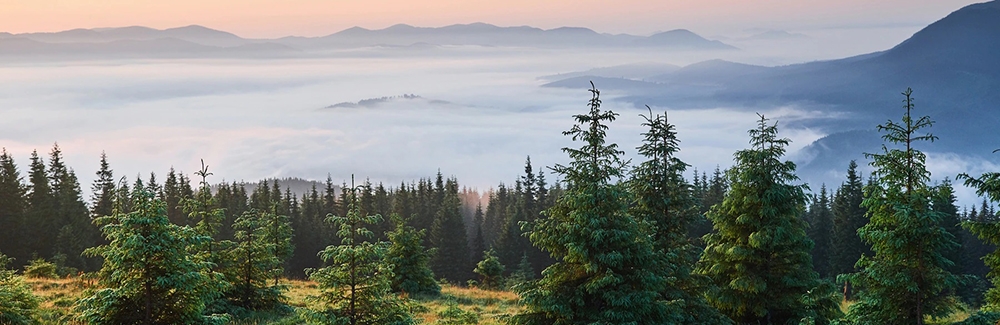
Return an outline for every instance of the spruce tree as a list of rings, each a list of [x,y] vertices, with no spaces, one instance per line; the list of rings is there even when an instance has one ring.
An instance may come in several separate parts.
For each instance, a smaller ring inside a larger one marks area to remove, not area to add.
[[[401,217],[397,214],[393,214],[391,218],[396,228],[387,234],[390,244],[386,253],[387,262],[391,264],[392,275],[391,287],[393,292],[406,293],[413,295],[430,295],[434,296],[440,294],[440,288],[429,265],[432,256],[436,253],[435,249],[426,249],[422,246],[423,238],[426,232],[424,229],[418,230],[408,225],[406,219]]]
[[[25,325],[36,323],[35,318],[41,300],[33,295],[31,287],[25,283],[21,277],[17,276],[15,272],[7,268],[12,259],[1,253],[0,254],[0,324]],[[6,156],[5,150],[3,155]]]
[[[216,280],[222,274],[202,272],[208,268],[207,262],[200,262],[187,254],[187,247],[207,241],[211,238],[198,235],[193,229],[172,224],[167,218],[165,204],[144,187],[136,186],[130,194],[131,212],[124,213],[117,206],[113,215],[98,218],[95,222],[102,225],[101,229],[109,244],[87,249],[86,254],[104,257],[104,263],[98,277],[102,288],[76,303],[80,320],[89,324],[194,324],[221,323],[224,319],[216,316],[209,317],[203,314],[206,305],[218,296],[222,289]]]
[[[28,207],[25,213],[24,234],[24,248],[22,256],[15,256],[16,260],[26,261],[34,255],[41,257],[52,257],[54,244],[61,225],[57,218],[57,212],[44,160],[38,155],[36,151],[32,151],[28,180]]]
[[[573,116],[577,124],[563,134],[583,143],[580,148],[563,148],[572,161],[567,165],[556,165],[553,169],[567,182],[568,188],[555,205],[545,212],[546,217],[524,226],[534,245],[550,253],[557,262],[544,270],[542,279],[524,284],[518,288],[525,310],[511,319],[514,324],[662,324],[671,320],[666,303],[659,298],[667,284],[651,240],[651,234],[641,221],[628,213],[628,194],[623,184],[612,182],[623,176],[624,163],[617,145],[606,143],[607,124],[616,118],[616,112],[600,110],[599,90],[592,87],[588,113]]]
[[[818,194],[813,197],[808,211],[809,221],[807,235],[814,242],[814,246],[811,252],[814,270],[818,273],[821,278],[826,278],[832,275],[830,270],[833,230],[833,218],[827,189],[825,184],[823,184]]]
[[[937,138],[930,134],[916,134],[919,130],[930,126],[934,123],[926,116],[914,119],[910,116],[914,107],[911,89],[904,91],[905,112],[900,123],[890,121],[878,126],[879,131],[886,131],[882,138],[891,145],[899,145],[903,147],[890,149],[884,143],[881,153],[865,153],[874,168],[875,182],[865,187],[863,206],[868,208],[869,222],[857,232],[866,243],[871,244],[874,255],[865,255],[856,263],[860,271],[842,277],[863,289],[859,294],[859,301],[850,307],[849,318],[861,324],[924,324],[925,317],[945,317],[956,308],[955,299],[944,293],[955,286],[956,278],[948,269],[953,263],[943,253],[956,246],[953,236],[941,226],[942,214],[931,209],[931,190],[927,185],[930,175],[925,166],[926,155],[913,147],[916,141],[932,141]]]
[[[460,211],[461,203],[459,198],[457,181],[449,178],[447,182],[441,189],[441,203],[430,232],[430,239],[432,246],[438,252],[431,258],[431,267],[435,275],[456,283],[462,283],[471,278],[471,264],[469,260],[468,243],[463,218]]]
[[[97,177],[91,187],[91,214],[94,218],[104,216],[108,216],[112,214],[113,210],[115,191],[115,182],[113,172],[108,162],[106,153],[102,152],[100,158],[100,169],[96,172]]]
[[[63,161],[62,152],[58,145],[54,145],[50,155],[50,161],[49,176],[56,215],[55,219],[59,228],[55,243],[55,252],[62,256],[53,255],[53,259],[64,259],[66,265],[58,265],[87,270],[97,270],[100,265],[99,259],[87,259],[82,256],[83,250],[96,245],[100,238],[99,230],[93,225],[90,212],[83,201],[79,181],[73,170],[67,167]]]
[[[987,244],[993,246],[993,250],[983,256],[982,260],[991,271],[986,275],[992,285],[985,294],[985,304],[981,309],[995,312],[1000,311],[1000,251],[995,248],[1000,245],[1000,224],[991,218],[981,218],[977,216],[974,206],[970,218],[962,222],[961,226]],[[963,179],[966,186],[976,188],[977,194],[992,202],[1000,202],[1000,172],[987,172],[976,178],[964,173],[959,175],[958,179]]]
[[[714,232],[705,236],[706,247],[698,266],[699,273],[711,277],[719,289],[706,295],[710,303],[739,324],[787,324],[809,319],[817,324],[824,324],[839,313],[837,302],[823,290],[811,291],[819,287],[818,274],[813,270],[809,252],[813,244],[806,234],[806,224],[798,217],[807,200],[804,190],[805,185],[796,185],[795,164],[790,161],[782,161],[789,139],[777,137],[777,127],[761,115],[757,128],[749,130],[751,148],[738,151],[735,155],[735,166],[727,173],[729,189],[722,202],[709,210],[708,217],[714,224]]]
[[[25,214],[28,204],[26,200],[26,189],[22,183],[22,178],[12,156],[3,148],[0,152],[0,250],[21,258],[30,257],[30,253],[26,252],[24,247],[28,240],[25,236],[26,232],[25,227],[30,225],[26,223]]]
[[[848,274],[856,271],[855,264],[862,256],[871,252],[870,246],[861,240],[857,231],[867,223],[866,208],[861,206],[863,198],[863,183],[857,172],[858,165],[852,160],[848,166],[847,179],[840,187],[835,194],[832,207],[833,219],[833,244],[830,269],[832,275]],[[838,281],[842,286],[842,292],[846,300],[853,300],[853,292],[848,281]]]
[[[649,129],[643,133],[643,144],[636,149],[646,160],[632,170],[629,186],[635,201],[632,205],[632,214],[650,224],[653,229],[654,250],[663,259],[665,276],[668,282],[660,298],[668,302],[670,314],[678,318],[674,323],[693,324],[726,324],[732,322],[703,300],[704,288],[708,281],[706,277],[692,274],[696,260],[701,252],[689,242],[687,231],[698,215],[697,207],[692,195],[691,185],[682,177],[688,165],[675,156],[680,150],[675,126],[669,123],[666,115],[653,115],[650,108],[649,116],[642,116],[646,121],[642,124]]]
[[[374,235],[366,226],[378,223],[382,217],[378,215],[362,215],[359,204],[358,189],[354,186],[341,189],[348,194],[343,204],[348,207],[348,214],[344,216],[329,216],[328,220],[334,223],[339,228],[337,234],[342,240],[341,245],[328,247],[319,253],[328,266],[317,270],[308,272],[311,279],[319,283],[321,293],[319,297],[322,309],[308,316],[313,320],[326,324],[374,325],[399,325],[414,324],[415,322],[407,310],[404,301],[391,292],[391,281],[392,277],[391,264],[386,261],[387,242],[371,242]]]
[[[488,289],[499,289],[505,267],[497,257],[494,250],[491,249],[483,253],[483,259],[478,262],[474,271],[474,272],[480,276],[482,287]]]
[[[254,310],[272,309],[283,305],[286,299],[282,292],[288,289],[284,286],[276,285],[268,285],[268,281],[274,276],[276,270],[280,270],[280,261],[275,252],[276,248],[269,237],[268,223],[266,214],[252,208],[237,219],[233,226],[235,230],[235,246],[229,254],[234,261],[233,268],[229,270],[227,275],[232,286],[227,295],[232,303],[243,308]]]

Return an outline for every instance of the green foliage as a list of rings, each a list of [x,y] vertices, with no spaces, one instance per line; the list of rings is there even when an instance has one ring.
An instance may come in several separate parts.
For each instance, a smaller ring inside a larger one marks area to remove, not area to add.
[[[806,218],[808,223],[807,236],[814,242],[814,246],[811,251],[814,268],[822,279],[831,276],[830,266],[832,251],[833,216],[831,209],[830,199],[825,184],[821,186],[820,193],[813,196]]]
[[[228,254],[235,262],[232,268],[226,271],[228,279],[232,286],[226,295],[233,304],[246,309],[255,310],[275,309],[283,306],[286,299],[281,292],[288,289],[278,284],[269,286],[268,282],[280,269],[280,261],[275,253],[275,247],[269,237],[266,221],[268,213],[261,213],[255,209],[250,209],[237,218],[233,226],[235,230],[235,246]]]
[[[14,271],[6,269],[8,265],[12,260],[0,252],[0,324],[32,324],[39,305],[39,299],[32,294],[31,289],[21,278],[16,275]]]
[[[985,305],[983,309],[1000,312],[1000,250],[996,249],[984,256],[983,260],[990,269],[987,277],[993,286],[987,290],[985,297]],[[974,178],[967,174],[962,174],[958,177],[964,180],[965,185],[977,189],[977,194],[984,196],[991,202],[1000,202],[1000,173],[996,172],[983,173],[979,178]],[[991,245],[1000,246],[1000,223],[993,220],[973,220],[963,221],[962,226],[980,239]]]
[[[387,262],[392,265],[392,275],[391,287],[393,292],[417,295],[439,295],[441,288],[435,280],[434,275],[428,264],[435,250],[427,250],[421,245],[426,230],[418,230],[407,225],[405,220],[397,214],[393,214],[391,218],[396,228],[387,234],[391,244],[386,253]]]
[[[88,249],[85,254],[104,257],[105,263],[98,276],[102,287],[77,303],[80,321],[92,324],[194,324],[217,323],[224,321],[224,317],[203,315],[206,305],[220,295],[223,288],[219,286],[221,274],[206,271],[210,266],[207,262],[199,261],[188,254],[188,247],[211,239],[200,235],[190,228],[171,224],[167,218],[165,204],[142,186],[136,186],[130,195],[131,211],[127,213],[121,212],[121,206],[116,207],[114,215],[96,219],[109,244]]]
[[[846,180],[835,193],[832,206],[833,220],[832,252],[830,266],[831,276],[856,272],[855,264],[862,255],[871,254],[870,246],[864,243],[856,232],[867,223],[866,208],[861,206],[863,199],[863,183],[857,172],[857,163],[852,160],[848,167]],[[838,280],[837,283],[844,285],[843,292],[846,299],[851,300],[853,293],[848,282]]]
[[[661,294],[661,299],[667,302],[670,314],[677,318],[674,322],[685,324],[728,324],[732,321],[707,304],[703,296],[709,278],[692,273],[700,251],[688,241],[687,232],[698,213],[696,203],[692,196],[692,186],[682,177],[688,165],[674,155],[680,151],[675,126],[669,123],[666,115],[653,115],[650,108],[650,116],[644,116],[646,121],[643,125],[647,127],[642,145],[637,148],[639,153],[647,159],[634,169],[628,184],[635,201],[631,210],[634,215],[649,224],[653,229],[654,250],[664,265],[663,269],[667,284]]]
[[[789,184],[799,178],[794,174],[795,164],[789,161],[780,161],[790,140],[777,138],[777,127],[762,116],[756,129],[749,130],[751,148],[738,151],[735,155],[735,165],[727,174],[731,186],[722,203],[713,207],[708,214],[716,231],[705,236],[706,248],[698,265],[698,272],[711,278],[720,287],[706,296],[710,303],[739,324],[784,324],[814,317],[811,321],[817,324],[825,324],[828,320],[824,317],[834,312],[827,310],[836,303],[810,302],[812,289],[819,287],[818,275],[813,270],[809,252],[813,244],[806,235],[806,225],[798,216],[806,203],[805,186]]]
[[[48,279],[60,278],[56,271],[56,264],[49,262],[42,258],[35,258],[30,261],[28,265],[25,266],[24,271],[24,275],[29,278],[50,278]]]
[[[483,288],[491,289],[495,289],[499,288],[502,281],[502,277],[505,267],[497,258],[495,250],[491,249],[484,253],[484,259],[478,262],[474,272],[481,276]]]
[[[951,325],[994,325],[1000,322],[1000,312],[992,311],[978,311],[964,320],[960,322],[954,323]]]
[[[849,309],[849,318],[860,324],[923,324],[925,317],[946,317],[956,308],[956,301],[947,291],[955,286],[957,279],[948,269],[953,264],[943,253],[955,246],[954,237],[941,226],[943,214],[930,208],[932,191],[926,184],[930,175],[925,166],[926,155],[912,146],[915,141],[934,141],[934,135],[916,135],[917,131],[934,123],[926,116],[913,120],[910,115],[913,108],[912,91],[903,92],[906,111],[901,124],[890,121],[877,127],[884,132],[883,140],[896,145],[905,145],[902,149],[882,147],[882,153],[865,155],[873,160],[875,181],[864,188],[865,198],[862,205],[868,209],[869,222],[858,231],[859,236],[872,247],[875,255],[864,255],[856,265],[861,271],[841,277],[864,289],[859,294],[859,301]]]
[[[463,282],[471,277],[472,264],[469,260],[468,244],[465,227],[461,211],[461,202],[459,197],[457,179],[447,179],[440,191],[441,203],[430,229],[430,243],[436,250],[436,254],[431,257],[431,267],[435,275],[456,283]]]
[[[405,307],[405,301],[391,292],[392,271],[391,266],[386,260],[387,242],[370,242],[374,235],[365,225],[372,225],[382,220],[380,215],[362,215],[358,203],[357,189],[343,189],[347,192],[348,212],[346,216],[329,216],[327,219],[339,227],[337,234],[342,239],[341,245],[328,247],[318,254],[329,266],[310,272],[309,278],[319,283],[321,294],[318,299],[323,309],[309,314],[307,318],[314,322],[329,324],[373,325],[398,325],[411,324],[415,322]]]
[[[607,123],[613,121],[618,114],[600,109],[599,91],[591,88],[590,112],[574,116],[577,123],[565,134],[584,143],[579,149],[563,148],[572,160],[568,166],[558,165],[553,169],[561,175],[568,185],[566,192],[552,208],[546,210],[545,217],[523,225],[534,245],[548,252],[557,262],[544,270],[542,279],[524,284],[517,288],[526,310],[510,319],[515,324],[662,324],[670,321],[667,306],[658,299],[667,284],[655,252],[648,227],[628,213],[629,196],[623,185],[611,183],[612,179],[623,176],[622,153],[615,144],[605,144]]]

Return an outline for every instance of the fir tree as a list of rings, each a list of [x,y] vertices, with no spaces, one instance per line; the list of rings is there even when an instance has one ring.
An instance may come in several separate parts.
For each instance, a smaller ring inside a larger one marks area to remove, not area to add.
[[[653,246],[659,256],[663,258],[665,277],[669,280],[661,296],[671,309],[670,314],[679,318],[675,323],[724,324],[732,322],[706,303],[702,297],[707,278],[691,274],[700,252],[688,241],[687,230],[698,214],[696,203],[692,198],[691,187],[682,176],[688,165],[675,156],[680,149],[674,125],[668,122],[666,115],[653,115],[650,108],[650,116],[644,116],[648,130],[643,134],[643,144],[636,149],[646,160],[634,169],[628,184],[636,202],[632,206],[632,214],[653,226]]]
[[[580,148],[563,148],[572,160],[567,166],[557,165],[553,168],[568,184],[568,188],[555,205],[546,211],[546,217],[524,226],[533,244],[550,253],[557,262],[544,270],[542,279],[524,284],[518,290],[526,309],[511,319],[514,324],[662,324],[669,321],[668,308],[658,297],[667,285],[650,240],[651,235],[639,221],[628,213],[628,195],[623,185],[611,181],[623,176],[624,163],[616,144],[605,143],[607,124],[618,115],[611,111],[602,111],[598,90],[592,87],[589,113],[574,116],[576,124],[563,134],[583,143]]]
[[[206,317],[203,313],[206,305],[222,292],[215,279],[222,276],[217,273],[202,273],[208,267],[207,262],[198,262],[187,254],[187,246],[211,240],[207,237],[197,235],[193,229],[172,224],[167,220],[165,204],[145,188],[140,186],[133,188],[131,195],[131,212],[123,214],[118,206],[112,216],[101,217],[96,220],[107,239],[109,244],[88,249],[86,254],[102,256],[105,262],[99,274],[102,288],[77,303],[80,320],[89,324],[190,324],[221,323],[224,319],[217,317]]]
[[[23,325],[34,324],[40,300],[32,294],[32,288],[27,284],[12,270],[7,269],[12,259],[1,253],[0,254],[0,324]],[[5,150],[2,156],[6,156]]]
[[[477,263],[474,272],[480,276],[482,287],[489,289],[499,289],[505,267],[498,259],[494,250],[491,249],[483,253],[484,258]]]
[[[471,264],[469,260],[468,245],[464,223],[460,211],[461,203],[459,198],[457,181],[450,178],[441,190],[443,195],[441,204],[430,232],[431,244],[437,253],[431,258],[431,267],[436,275],[457,283],[461,283],[471,278]]]
[[[326,324],[375,325],[395,325],[414,324],[415,322],[405,307],[405,302],[391,292],[391,283],[392,275],[391,266],[386,260],[387,243],[370,241],[375,235],[364,226],[374,224],[380,221],[381,215],[361,215],[357,188],[342,189],[347,193],[347,200],[343,202],[348,208],[348,214],[344,216],[329,216],[328,219],[339,227],[337,234],[342,240],[341,245],[328,247],[319,253],[328,266],[308,273],[311,279],[319,283],[321,293],[319,299],[323,309],[309,317]]]
[[[230,254],[235,261],[234,266],[228,273],[232,287],[227,295],[234,304],[243,308],[255,310],[271,309],[282,306],[286,299],[281,292],[288,289],[277,284],[268,286],[268,280],[274,276],[276,270],[280,270],[280,261],[275,252],[276,248],[269,237],[269,227],[267,213],[262,213],[255,209],[251,209],[238,218],[234,224],[235,232],[235,246]]]
[[[825,278],[831,276],[830,265],[832,251],[833,224],[833,220],[829,197],[827,191],[826,185],[823,183],[819,194],[813,197],[808,213],[809,227],[807,233],[809,238],[814,242],[814,246],[811,252],[814,268],[821,278]]]
[[[805,185],[789,184],[799,179],[794,173],[796,164],[782,160],[790,140],[777,137],[777,127],[761,115],[758,127],[749,131],[751,148],[738,151],[735,155],[735,165],[728,174],[729,190],[720,204],[714,206],[707,215],[714,225],[714,232],[705,236],[706,248],[698,266],[699,273],[709,276],[719,286],[718,290],[707,295],[709,302],[739,324],[788,324],[807,318],[818,324],[824,324],[839,313],[837,302],[823,290],[811,291],[819,287],[818,274],[813,270],[809,252],[813,244],[806,235],[806,225],[798,216],[807,199],[804,191]]]
[[[863,198],[863,183],[857,172],[858,165],[852,160],[848,166],[847,179],[840,187],[835,194],[832,207],[833,219],[833,243],[830,270],[832,275],[848,274],[856,271],[855,264],[862,256],[871,252],[870,246],[862,241],[857,231],[867,223],[865,208],[861,206]],[[852,300],[854,295],[849,282],[837,280],[843,285],[843,294],[845,299]]]
[[[426,230],[418,230],[408,225],[407,220],[394,213],[391,218],[396,228],[387,234],[391,244],[386,253],[386,259],[392,266],[392,276],[391,287],[393,292],[405,293],[419,295],[439,295],[440,287],[434,277],[433,273],[428,265],[436,250],[432,249],[428,250],[422,246],[423,238]]]
[[[23,243],[25,256],[16,256],[14,258],[26,260],[35,255],[42,257],[51,257],[54,253],[52,247],[61,226],[57,219],[57,213],[44,160],[38,155],[36,151],[32,151],[28,180],[29,180],[27,197],[28,205],[25,215],[25,239]]]
[[[961,223],[962,227],[966,229],[981,240],[994,247],[992,251],[986,254],[982,259],[990,270],[987,276],[992,285],[985,294],[985,304],[982,309],[990,311],[1000,311],[1000,251],[995,248],[1000,245],[1000,224],[991,218],[984,218],[976,215],[976,209],[973,207],[969,218]],[[977,189],[977,194],[992,202],[1000,202],[1000,172],[987,172],[976,178],[964,173],[959,175],[958,179],[963,179],[965,185]],[[987,202],[983,201],[984,210],[988,210]],[[981,213],[988,215],[988,211]]]
[[[113,210],[115,191],[115,183],[113,173],[108,162],[106,154],[102,151],[100,159],[100,168],[96,174],[97,178],[91,187],[92,196],[91,203],[91,216],[96,217],[108,216],[112,214]]]
[[[857,286],[864,288],[859,294],[859,301],[850,308],[848,317],[862,324],[924,324],[925,316],[942,317],[949,315],[955,308],[955,300],[944,293],[956,285],[956,277],[947,270],[953,264],[943,253],[955,247],[954,237],[941,226],[943,215],[931,209],[931,190],[926,184],[930,176],[925,166],[926,155],[912,146],[917,141],[932,141],[937,138],[930,134],[918,135],[917,131],[934,123],[926,116],[914,120],[910,117],[913,109],[912,91],[908,88],[904,94],[905,112],[900,123],[890,121],[878,126],[879,131],[886,131],[882,138],[893,145],[903,145],[902,149],[883,147],[881,153],[865,155],[873,160],[870,164],[874,168],[875,182],[865,187],[863,206],[868,208],[869,222],[857,232],[866,243],[871,244],[874,256],[866,255],[857,262],[858,272],[843,277]]]
[[[12,157],[4,148],[0,153],[0,249],[21,258],[30,257],[30,253],[23,250],[29,241],[27,237],[25,214],[28,204],[26,200],[26,189],[22,183],[22,178]]]

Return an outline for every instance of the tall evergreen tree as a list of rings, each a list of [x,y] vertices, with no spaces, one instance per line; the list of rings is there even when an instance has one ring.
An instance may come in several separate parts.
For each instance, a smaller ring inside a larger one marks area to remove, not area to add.
[[[371,242],[375,235],[365,227],[380,222],[381,216],[375,215],[361,215],[357,187],[341,189],[348,194],[343,204],[348,207],[348,214],[344,216],[331,216],[327,218],[339,227],[337,234],[343,240],[340,246],[329,246],[319,253],[322,258],[329,266],[310,272],[310,278],[319,283],[321,294],[319,298],[323,309],[309,317],[326,324],[373,325],[402,325],[415,323],[412,317],[408,312],[402,300],[391,292],[392,267],[386,260],[387,242]]]
[[[268,282],[275,274],[275,270],[279,270],[281,262],[275,252],[276,248],[269,237],[269,224],[267,214],[252,208],[237,219],[233,226],[236,228],[235,235],[235,246],[230,254],[235,261],[234,266],[227,275],[232,286],[227,295],[231,302],[241,307],[254,310],[271,309],[281,306],[286,299],[281,292],[288,288],[277,284],[268,286]]]
[[[106,153],[102,152],[100,158],[100,169],[96,172],[97,177],[91,187],[91,215],[95,218],[103,216],[108,216],[112,214],[113,210],[115,191],[115,182],[113,172],[108,162]]]
[[[406,219],[397,214],[393,214],[391,218],[396,228],[388,233],[390,244],[386,253],[386,259],[392,266],[392,275],[391,287],[393,292],[405,293],[419,295],[436,295],[440,294],[440,288],[429,265],[431,258],[436,253],[435,249],[426,249],[422,246],[423,238],[426,232],[424,229],[418,230],[408,225]]]
[[[646,227],[628,212],[628,194],[623,185],[611,182],[623,176],[624,163],[617,145],[606,143],[607,123],[614,120],[618,114],[611,111],[602,111],[598,90],[592,87],[588,113],[573,116],[577,124],[563,134],[583,143],[580,148],[563,148],[572,161],[567,166],[557,165],[553,168],[569,184],[566,192],[553,207],[546,211],[546,217],[524,226],[533,244],[550,253],[557,262],[544,270],[542,279],[524,284],[518,290],[526,310],[512,318],[513,324],[664,324],[670,320],[667,305],[659,299],[667,283]]]
[[[431,258],[431,267],[436,275],[457,283],[461,283],[471,278],[471,265],[469,261],[468,244],[463,218],[460,212],[461,203],[458,194],[458,185],[456,180],[448,179],[447,184],[441,189],[443,197],[430,232],[432,246],[438,252]]]
[[[654,249],[663,259],[665,276],[668,281],[661,298],[668,302],[669,313],[677,318],[675,324],[726,324],[732,322],[707,304],[702,297],[708,278],[691,274],[700,253],[698,249],[689,242],[686,231],[698,215],[697,206],[692,196],[691,185],[682,177],[688,165],[675,156],[680,149],[675,126],[669,123],[666,114],[653,116],[651,109],[649,116],[643,116],[646,121],[642,124],[649,129],[644,134],[643,144],[637,148],[639,154],[647,159],[634,169],[628,184],[635,201],[632,207],[632,214],[653,226]]]
[[[848,166],[846,182],[842,183],[835,195],[832,208],[833,218],[833,239],[831,263],[830,268],[831,274],[836,275],[856,272],[855,264],[863,255],[870,254],[870,246],[861,240],[857,231],[867,223],[866,213],[867,209],[861,206],[863,198],[863,184],[861,178],[857,173],[857,163],[852,160]],[[850,301],[853,297],[853,292],[848,281],[837,281],[843,285],[843,296]]]
[[[840,312],[836,300],[822,295],[824,290],[811,291],[819,287],[818,274],[813,270],[809,252],[813,244],[806,234],[806,224],[798,217],[807,200],[804,190],[805,185],[796,185],[795,164],[790,161],[782,161],[789,139],[777,137],[777,126],[761,116],[758,127],[749,131],[751,148],[738,151],[735,155],[735,165],[727,175],[730,187],[722,202],[711,209],[708,214],[716,231],[705,236],[706,248],[697,268],[699,272],[712,278],[719,287],[717,291],[707,295],[708,301],[739,324],[786,324],[809,318],[817,324],[825,323]]]
[[[985,294],[985,304],[982,309],[992,311],[1000,311],[1000,251],[995,248],[1000,245],[1000,225],[994,218],[981,218],[977,216],[972,216],[962,223],[962,226],[983,241],[993,246],[993,250],[985,255],[982,259],[991,271],[986,275],[992,285]],[[1000,202],[1000,172],[987,172],[976,178],[964,173],[959,175],[958,179],[963,179],[965,185],[977,189],[977,194],[992,202]],[[971,215],[975,215],[977,210],[973,207]]]
[[[821,278],[826,278],[832,275],[830,268],[832,250],[833,226],[833,219],[829,197],[827,191],[826,185],[822,184],[819,195],[814,196],[808,212],[809,227],[807,233],[809,238],[814,242],[814,246],[811,252],[814,270],[818,273]]]
[[[26,223],[25,215],[28,204],[26,200],[26,189],[22,183],[22,177],[12,157],[4,148],[0,153],[0,251],[11,253],[14,257],[26,259],[30,257],[30,252],[25,251],[25,244],[29,242],[29,238],[26,238],[25,226],[33,226]]]
[[[167,220],[165,204],[142,186],[133,188],[131,195],[131,213],[122,213],[119,207],[112,216],[101,217],[96,220],[110,243],[88,249],[86,254],[102,256],[105,262],[99,274],[101,288],[77,303],[80,320],[90,324],[194,324],[221,323],[225,319],[204,316],[205,306],[221,293],[222,289],[214,279],[222,276],[216,273],[202,273],[208,267],[207,262],[198,262],[187,253],[187,247],[211,239],[196,234],[193,229],[172,224]]]
[[[54,253],[53,250],[57,235],[61,226],[57,219],[57,212],[44,160],[38,155],[36,151],[32,151],[29,173],[28,196],[28,207],[26,213],[24,227],[24,256],[15,256],[16,260],[23,261],[29,259],[34,255],[51,258]]]
[[[67,266],[85,270],[97,270],[99,266],[99,259],[87,259],[82,256],[84,249],[94,246],[98,243],[100,235],[98,229],[93,225],[90,213],[83,201],[79,182],[74,172],[64,164],[61,150],[56,143],[50,153],[49,170],[48,169],[55,212],[55,221],[58,228],[55,244],[55,252],[61,255],[59,259],[64,259]]]
[[[865,255],[858,262],[859,272],[843,276],[855,285],[865,288],[859,294],[859,301],[850,307],[849,318],[864,324],[924,324],[925,316],[942,317],[949,315],[955,308],[955,300],[943,293],[956,285],[956,278],[948,269],[952,263],[943,253],[955,247],[954,237],[941,226],[943,215],[931,209],[931,190],[926,184],[930,176],[925,166],[926,155],[912,146],[918,141],[932,141],[937,138],[930,134],[918,135],[918,131],[933,124],[929,117],[911,118],[913,107],[912,90],[908,89],[904,92],[905,112],[900,123],[890,121],[878,126],[879,131],[886,131],[882,138],[891,145],[900,145],[904,147],[890,149],[884,144],[881,153],[867,154],[874,168],[875,182],[865,187],[863,206],[869,209],[869,222],[858,231],[861,238],[872,246],[873,256]]]

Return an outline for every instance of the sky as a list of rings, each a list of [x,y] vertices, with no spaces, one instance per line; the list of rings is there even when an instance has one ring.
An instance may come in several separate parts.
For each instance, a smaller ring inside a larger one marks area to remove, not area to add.
[[[79,28],[119,27],[139,25],[156,28],[169,28],[196,24],[228,31],[247,38],[272,38],[286,36],[322,36],[354,26],[376,29],[399,23],[430,27],[462,23],[482,22],[505,26],[527,25],[544,28],[567,26],[582,26],[609,33],[649,34],[683,27],[704,34],[725,34],[753,28],[808,30],[835,28],[862,28],[876,26],[923,26],[975,1],[965,0],[849,0],[827,1],[779,0],[618,0],[614,1],[586,0],[330,0],[0,0],[0,32],[51,32]]]

